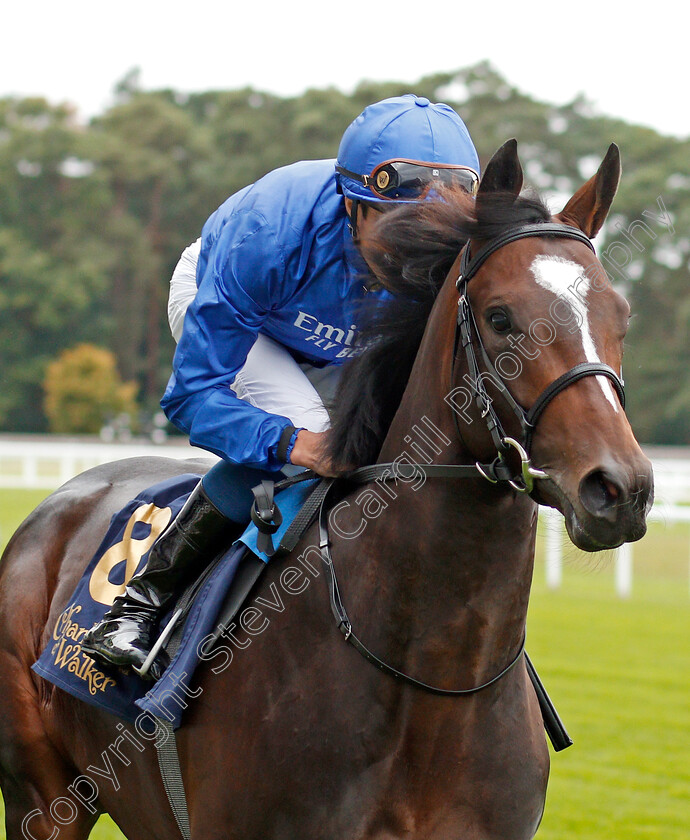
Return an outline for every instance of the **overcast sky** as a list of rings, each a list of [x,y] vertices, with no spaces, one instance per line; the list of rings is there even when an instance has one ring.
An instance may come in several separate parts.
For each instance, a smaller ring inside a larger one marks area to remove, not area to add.
[[[565,3],[498,0],[471,3],[461,0],[411,3],[400,0],[347,0],[337,3],[302,0],[243,2],[207,0],[198,3],[154,0],[120,0],[116,3],[76,0],[20,2],[13,0],[3,6],[0,40],[0,96],[40,94],[54,102],[73,101],[84,119],[107,108],[115,83],[134,67],[140,67],[143,88],[171,87],[181,91],[236,88],[247,85],[281,94],[296,94],[309,87],[335,86],[348,92],[362,79],[414,81],[431,72],[454,70],[487,59],[515,86],[541,100],[563,104],[582,92],[599,111],[682,137],[690,136],[688,14],[669,0],[627,6],[602,0]]]

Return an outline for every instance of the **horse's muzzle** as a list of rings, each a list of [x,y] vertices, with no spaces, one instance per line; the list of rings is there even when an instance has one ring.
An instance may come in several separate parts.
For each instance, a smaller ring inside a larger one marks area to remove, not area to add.
[[[581,479],[577,492],[577,498],[570,504],[566,504],[564,512],[568,533],[575,545],[588,552],[617,547],[623,543],[639,540],[646,532],[646,518],[653,501],[653,476],[650,462],[642,454],[626,465],[610,464],[592,469]]]

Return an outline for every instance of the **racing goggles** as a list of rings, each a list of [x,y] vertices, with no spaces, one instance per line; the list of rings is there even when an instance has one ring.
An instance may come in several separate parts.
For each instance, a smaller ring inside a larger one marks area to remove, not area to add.
[[[415,201],[420,199],[428,189],[439,183],[446,187],[457,186],[462,188],[471,195],[476,195],[479,184],[479,174],[469,167],[461,165],[439,164],[401,159],[386,161],[376,166],[370,175],[361,175],[336,165],[336,171],[346,177],[360,182],[380,199],[398,201]]]

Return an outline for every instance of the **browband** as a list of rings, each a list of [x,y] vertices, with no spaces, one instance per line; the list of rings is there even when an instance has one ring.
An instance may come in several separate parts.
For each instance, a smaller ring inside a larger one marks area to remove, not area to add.
[[[463,250],[458,281],[469,281],[489,257],[503,246],[527,237],[539,237],[551,234],[556,236],[574,239],[583,243],[594,253],[595,249],[589,237],[581,230],[572,226],[556,223],[545,222],[528,224],[510,230],[493,239],[474,256],[470,255],[469,245]]]

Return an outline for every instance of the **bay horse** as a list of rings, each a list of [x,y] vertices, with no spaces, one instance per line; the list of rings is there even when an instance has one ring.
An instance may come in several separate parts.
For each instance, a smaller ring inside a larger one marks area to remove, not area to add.
[[[652,494],[652,475],[623,411],[619,378],[629,306],[613,288],[588,244],[606,218],[620,178],[619,150],[612,145],[598,170],[554,218],[538,199],[519,196],[523,180],[515,141],[508,141],[489,162],[475,201],[457,194],[382,214],[375,237],[361,244],[382,278],[405,293],[409,313],[380,321],[381,340],[364,350],[344,375],[331,441],[333,460],[345,464],[421,462],[481,466],[473,477],[399,477],[362,488],[345,484],[330,519],[330,542],[340,590],[357,635],[386,663],[443,690],[476,688],[516,663],[502,678],[468,697],[438,696],[381,673],[343,641],[329,610],[314,528],[307,532],[287,563],[270,564],[257,592],[263,606],[230,645],[219,646],[195,674],[178,745],[193,840],[322,840],[327,837],[348,840],[525,840],[534,836],[543,813],[549,765],[541,713],[521,654],[534,557],[538,502],[560,509],[574,544],[593,551],[641,538]],[[29,516],[11,540],[0,567],[0,770],[8,840],[84,840],[101,812],[108,812],[128,838],[174,838],[180,835],[161,781],[154,748],[144,735],[42,680],[31,670],[114,513],[144,487],[183,472],[203,472],[209,465],[143,457],[89,470],[52,494]]]

